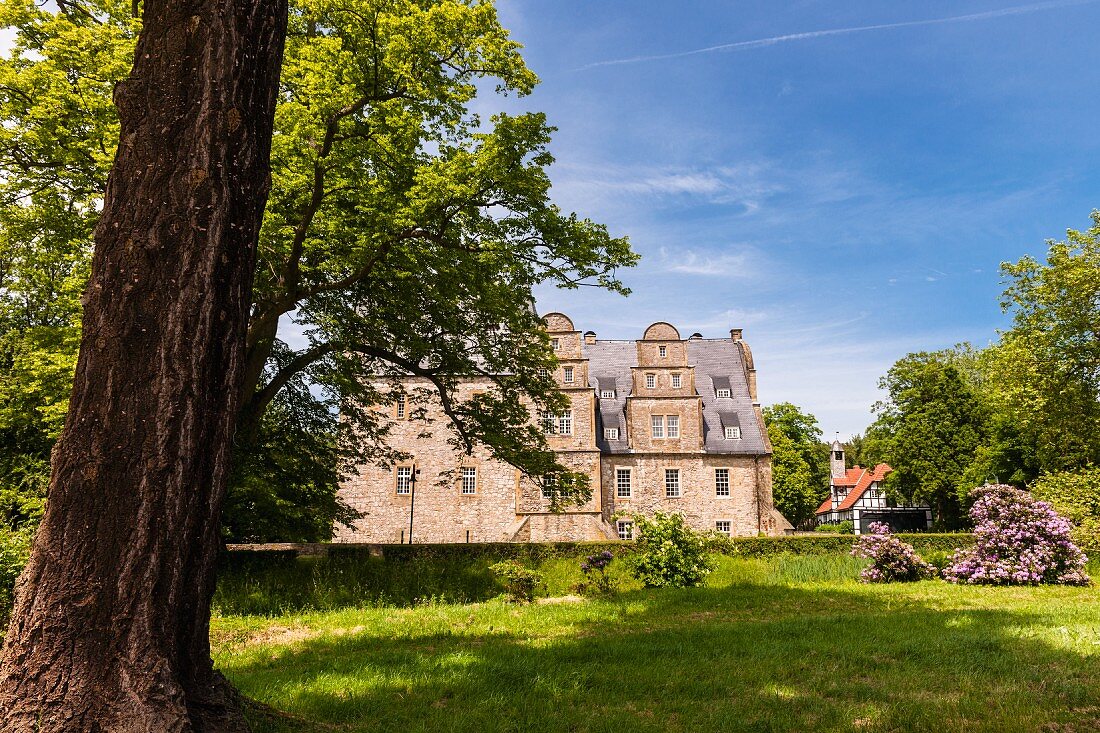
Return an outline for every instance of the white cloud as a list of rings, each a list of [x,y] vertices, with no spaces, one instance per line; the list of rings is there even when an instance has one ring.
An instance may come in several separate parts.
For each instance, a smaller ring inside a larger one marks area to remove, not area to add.
[[[701,253],[691,249],[676,250],[669,247],[661,247],[659,251],[662,267],[668,272],[702,276],[747,278],[757,275],[760,267],[755,266],[753,253],[748,250],[721,254]]]

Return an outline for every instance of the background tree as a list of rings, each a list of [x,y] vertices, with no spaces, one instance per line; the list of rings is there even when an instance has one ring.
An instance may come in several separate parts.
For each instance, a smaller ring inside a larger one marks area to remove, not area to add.
[[[908,355],[896,362],[880,381],[880,387],[887,392],[887,398],[873,406],[878,418],[868,431],[876,453],[895,470],[886,479],[887,490],[908,501],[926,502],[933,507],[937,521],[948,527],[958,526],[963,519],[960,509],[967,492],[973,487],[965,476],[987,438],[987,412],[957,366],[951,352],[922,352]]]
[[[247,731],[229,686],[214,672],[209,652],[209,616],[217,554],[219,513],[228,479],[231,443],[240,392],[256,245],[269,183],[269,155],[287,6],[271,1],[147,0],[132,73],[115,87],[122,136],[99,218],[71,402],[53,458],[48,504],[20,585],[0,664],[0,728],[9,733],[40,731]],[[87,9],[62,3],[61,13],[88,13]]]
[[[1013,324],[990,354],[991,393],[995,409],[1033,451],[1035,462],[1045,471],[1067,470],[1100,463],[1100,212],[1092,212],[1093,227],[1084,232],[1070,230],[1065,242],[1050,242],[1045,265],[1028,256],[1015,263],[1003,263],[1002,272],[1010,280],[1001,305],[1013,315]]]
[[[273,143],[272,190],[262,229],[249,326],[238,441],[225,527],[234,539],[324,539],[331,520],[349,516],[335,501],[339,459],[392,461],[378,413],[364,406],[391,403],[398,397],[398,375],[413,374],[427,378],[432,390],[407,396],[412,403],[441,397],[450,421],[442,429],[459,451],[478,443],[535,477],[563,469],[546,448],[543,434],[530,424],[528,407],[553,409],[560,399],[543,371],[553,359],[529,302],[534,284],[593,285],[625,292],[614,271],[637,260],[624,240],[611,238],[603,227],[559,210],[549,199],[549,127],[540,113],[482,119],[469,108],[480,90],[526,95],[537,82],[489,3],[394,0],[326,0],[295,3],[291,11]],[[50,161],[61,147],[85,165],[53,164],[32,189],[21,176],[3,175],[9,210],[19,212],[20,202],[36,195],[45,217],[67,222],[65,238],[46,231],[29,245],[38,257],[57,261],[71,247],[75,263],[85,256],[106,166],[93,152],[113,149],[116,137],[109,99],[110,84],[123,73],[134,33],[129,3],[98,0],[84,12],[52,14],[25,0],[4,0],[5,14],[25,52],[10,61],[12,91],[0,85],[0,107],[7,136],[35,141],[36,148],[0,147],[0,172],[16,171],[24,161]],[[469,405],[456,401],[457,380],[471,374],[488,375],[498,385]],[[37,79],[63,101],[58,119],[47,121],[45,110],[25,108]],[[34,456],[41,468],[54,434],[34,422]],[[72,327],[78,321],[74,298],[69,302],[38,293],[24,299],[55,303]],[[63,414],[66,392],[59,378],[47,399]],[[72,360],[71,341],[49,345],[51,356]],[[585,494],[585,482],[562,480],[563,493]],[[27,237],[13,228],[2,239],[24,246]],[[83,271],[73,265],[73,293],[80,291]],[[83,99],[90,99],[91,122],[82,122]],[[297,441],[307,448],[293,457],[284,448]],[[33,406],[17,404],[19,415],[34,415]],[[18,293],[23,286],[10,278],[4,285]],[[280,513],[256,521],[255,511]],[[307,500],[315,510],[293,509]],[[9,487],[24,480],[12,472]]]
[[[779,403],[764,408],[763,413],[773,451],[773,495],[776,508],[795,526],[813,518],[816,509],[829,494],[829,447],[820,441],[822,433],[815,417],[790,403]]]

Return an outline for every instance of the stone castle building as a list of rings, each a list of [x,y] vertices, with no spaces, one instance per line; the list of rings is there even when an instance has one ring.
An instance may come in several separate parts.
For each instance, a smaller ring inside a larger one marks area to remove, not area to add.
[[[413,542],[568,541],[633,537],[631,513],[680,512],[692,527],[735,536],[774,534],[790,525],[773,509],[770,447],[757,398],[756,374],[751,351],[736,328],[729,339],[703,339],[698,333],[684,340],[672,325],[658,321],[647,328],[639,341],[598,340],[593,332],[581,334],[566,315],[552,312],[543,318],[558,360],[555,378],[571,407],[561,414],[540,416],[550,445],[563,465],[589,475],[593,494],[588,502],[553,512],[540,484],[478,447],[472,455],[458,454],[446,441],[445,415],[437,404],[425,406],[433,422],[411,418],[413,411],[403,401],[389,408],[392,444],[412,458],[387,468],[362,464],[341,485],[340,498],[363,514],[353,528],[338,527],[334,541],[396,543]],[[466,399],[490,386],[486,378],[471,378],[461,385],[458,399]],[[427,386],[424,380],[406,378],[408,392]]]

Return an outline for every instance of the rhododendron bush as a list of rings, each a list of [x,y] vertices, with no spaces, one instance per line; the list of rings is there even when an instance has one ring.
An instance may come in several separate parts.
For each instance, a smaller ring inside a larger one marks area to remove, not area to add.
[[[872,563],[861,572],[861,580],[868,583],[881,582],[915,581],[934,577],[935,569],[917,555],[913,547],[890,533],[889,524],[871,522],[868,527],[870,534],[861,535],[857,540],[851,552],[853,556],[871,559]]]
[[[1042,584],[1088,585],[1090,581],[1084,570],[1086,556],[1071,539],[1071,522],[1055,511],[1049,503],[1037,500],[1029,493],[1007,485],[987,485],[974,490],[971,495],[975,500],[970,512],[975,528],[976,544],[972,547],[957,551],[944,572],[944,578],[957,583],[1002,585],[1019,584]]]

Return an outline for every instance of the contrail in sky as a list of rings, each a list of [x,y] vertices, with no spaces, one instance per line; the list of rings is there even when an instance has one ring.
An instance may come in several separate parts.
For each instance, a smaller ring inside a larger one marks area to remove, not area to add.
[[[804,32],[730,43],[674,53],[631,57],[595,62],[576,68],[580,71],[604,66],[621,65],[659,60],[673,59],[715,52],[763,47],[788,42],[871,31],[985,20],[1077,5],[1092,4],[1098,0],[1054,0],[1050,2],[1044,2],[970,14],[939,18]]]

